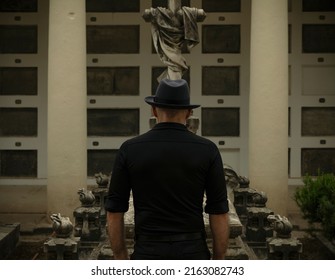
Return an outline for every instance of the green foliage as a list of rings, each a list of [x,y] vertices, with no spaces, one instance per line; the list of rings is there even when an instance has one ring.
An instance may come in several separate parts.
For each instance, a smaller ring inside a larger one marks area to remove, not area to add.
[[[335,237],[335,175],[331,173],[327,174],[320,174],[320,171],[317,177],[305,176],[303,180],[304,186],[297,189],[294,195],[294,199],[301,210],[304,218],[308,220],[310,223],[319,222],[321,223],[324,232],[327,237],[331,239]]]

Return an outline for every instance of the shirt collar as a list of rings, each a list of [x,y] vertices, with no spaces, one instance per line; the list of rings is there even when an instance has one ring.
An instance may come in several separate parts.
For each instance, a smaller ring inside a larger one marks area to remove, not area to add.
[[[161,122],[163,123],[159,123],[154,126],[153,129],[174,129],[187,130],[186,126],[180,123],[168,122]]]

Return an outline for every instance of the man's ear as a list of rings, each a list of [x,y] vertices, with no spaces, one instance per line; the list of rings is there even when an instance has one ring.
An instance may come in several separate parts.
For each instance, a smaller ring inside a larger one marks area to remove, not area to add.
[[[187,112],[186,119],[187,119],[193,114],[193,110],[192,109],[188,109]]]
[[[157,114],[157,110],[155,106],[152,106],[152,110],[153,114],[156,118],[158,117]]]

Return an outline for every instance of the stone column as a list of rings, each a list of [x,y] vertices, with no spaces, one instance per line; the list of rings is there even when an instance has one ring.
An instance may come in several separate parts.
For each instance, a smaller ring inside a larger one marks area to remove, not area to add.
[[[48,181],[47,185],[48,207],[48,214],[59,213],[72,219],[74,209],[79,205],[77,190],[86,186],[87,174],[87,153],[86,82],[86,21],[85,0],[50,0],[49,29],[49,54],[48,77],[48,130],[47,134],[48,140]]]
[[[249,179],[255,189],[266,192],[268,198],[268,207],[278,214],[286,215],[288,192],[288,16],[287,1],[283,0],[252,0],[251,23],[250,99],[249,114]]]

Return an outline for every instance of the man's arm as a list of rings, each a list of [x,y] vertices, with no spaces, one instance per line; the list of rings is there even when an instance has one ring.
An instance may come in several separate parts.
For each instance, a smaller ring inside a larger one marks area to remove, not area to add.
[[[215,260],[224,259],[225,257],[226,251],[228,247],[229,231],[229,217],[228,213],[224,213],[226,214],[210,214],[209,217],[210,226],[212,234],[213,240],[213,259]]]
[[[124,228],[124,213],[119,213],[107,212],[108,232],[108,234],[115,260],[127,260],[129,259],[128,252],[126,246]]]

